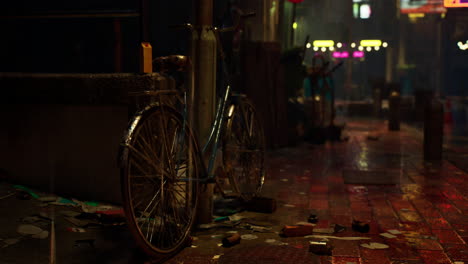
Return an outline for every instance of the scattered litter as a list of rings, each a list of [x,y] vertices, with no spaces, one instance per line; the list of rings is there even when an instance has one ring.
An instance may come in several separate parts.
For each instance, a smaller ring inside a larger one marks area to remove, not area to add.
[[[374,242],[370,242],[372,243],[361,244],[362,247],[370,249],[385,249],[390,247],[388,245]]]
[[[191,237],[193,241],[199,240],[199,238],[194,236]]]
[[[396,238],[396,236],[388,233],[381,233],[380,236],[384,236],[383,237],[391,239],[392,238]]]
[[[316,223],[318,222],[318,218],[317,215],[311,214],[308,219],[308,222],[311,223]]]
[[[26,192],[34,198],[37,199],[39,198],[39,196],[33,192],[33,191],[26,187],[21,185],[16,185],[12,186],[12,187],[18,190],[20,190]]]
[[[316,224],[313,224],[308,222],[300,221],[302,222],[297,222],[296,225],[303,225],[316,226]]]
[[[53,202],[48,203],[52,205],[65,206],[77,206],[78,204],[68,199],[61,197],[59,197]]]
[[[197,227],[200,229],[210,229],[218,226],[220,225],[213,223],[209,223],[211,224],[201,224]]]
[[[269,232],[273,229],[271,227],[267,227],[254,225],[249,224],[245,226],[247,229],[252,230],[255,232]]]
[[[35,235],[41,233],[43,230],[40,228],[36,226],[28,224],[23,224],[25,225],[19,225],[17,229],[17,232],[23,235]]]
[[[46,196],[44,197],[39,197],[38,200],[44,202],[56,202],[58,198],[57,196]]]
[[[42,220],[42,219],[36,216],[30,216],[28,217],[24,217],[22,220],[22,222],[30,224],[37,222]]]
[[[272,245],[282,246],[284,245],[288,245],[288,243],[276,240],[277,239],[266,239],[265,242]]]
[[[290,180],[286,179],[281,179],[280,181],[284,182],[288,182]]]
[[[398,230],[393,229],[391,230],[387,230],[388,233],[395,235],[401,234],[403,233]]]
[[[38,234],[32,235],[33,238],[44,239],[48,238],[49,234],[49,232],[45,230],[44,230]]]
[[[335,224],[334,228],[334,232],[337,233],[341,232],[346,230],[346,227],[338,224]]]
[[[438,238],[434,236],[424,235],[420,235],[419,233],[410,231],[406,231],[404,235],[408,238],[425,239],[438,240]]]
[[[241,239],[248,240],[253,240],[258,238],[258,236],[250,234],[243,234],[245,235],[241,235]]]
[[[220,234],[214,234],[216,235],[211,235],[211,238],[218,239],[218,238],[222,238],[224,236]]]
[[[289,204],[284,204],[284,207],[292,207],[290,208],[295,207],[295,205]]]
[[[191,245],[191,248],[197,248],[199,246],[193,245]]]
[[[311,252],[318,255],[329,255],[329,257],[332,253],[332,248],[330,244],[328,242],[324,241],[310,241],[309,244],[309,252]]]
[[[94,248],[94,245],[95,239],[85,239],[81,240],[75,240],[75,244],[74,245],[75,247],[79,247],[83,245],[83,244],[91,247]]]
[[[82,211],[88,213],[95,213],[105,211],[109,211],[120,210],[123,208],[111,205],[100,205],[99,203],[95,202],[84,202],[74,199],[72,199],[72,202],[77,205],[81,207]]]
[[[15,195],[14,191],[13,193],[10,193],[4,196],[0,197],[0,200],[5,199],[14,195]]]
[[[66,230],[70,232],[81,233],[87,232],[86,231],[86,230],[82,228],[68,227]]]
[[[334,228],[316,228],[312,230],[314,231],[312,232],[316,233],[331,234],[335,233]]]
[[[247,218],[243,215],[239,214],[235,214],[227,217],[230,221],[239,221],[245,218]]]
[[[233,230],[231,231],[226,232],[227,234],[231,234],[238,233],[238,231]]]
[[[354,220],[353,220],[352,224],[352,228],[353,230],[358,232],[365,233],[369,232],[370,228],[369,224],[360,221]]]
[[[283,227],[282,232],[284,236],[289,237],[297,237],[306,236],[312,234],[314,230],[313,226],[307,225],[291,226],[287,226],[287,225]]]
[[[100,211],[96,211],[97,214],[109,215],[124,216],[125,218],[125,214],[123,210],[124,209],[119,209],[117,210],[108,210]]]
[[[7,247],[11,245],[13,245],[19,242],[21,240],[17,238],[9,238],[11,239],[6,239],[2,240],[5,245],[4,244],[3,248]]]
[[[214,222],[217,222],[229,220],[231,219],[227,216],[220,216],[222,217],[218,217],[214,218]]]
[[[238,232],[233,234],[227,237],[223,238],[222,243],[224,247],[231,247],[240,243],[241,237]]]
[[[218,259],[222,256],[220,255],[216,255],[212,258],[214,259]]]
[[[218,243],[217,246],[220,247],[224,244],[221,243]]]
[[[304,236],[304,238],[312,238],[327,239],[331,239],[346,240],[350,241],[359,240],[368,240],[371,238],[367,237],[339,237],[335,236],[321,235],[307,235],[309,236]]]

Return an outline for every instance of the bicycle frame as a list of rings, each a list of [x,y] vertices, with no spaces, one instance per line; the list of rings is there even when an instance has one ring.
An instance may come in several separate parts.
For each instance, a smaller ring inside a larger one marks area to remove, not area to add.
[[[216,158],[218,153],[217,151],[218,149],[223,126],[225,121],[225,117],[228,99],[229,99],[231,91],[231,87],[228,83],[225,88],[221,99],[218,103],[216,111],[214,120],[212,124],[208,139],[204,144],[201,153],[201,158],[205,155],[210,148],[208,147],[212,146],[210,156],[208,160],[208,168],[206,165],[204,160],[202,158],[202,167],[205,171],[205,175],[200,181],[204,183],[209,182],[215,179],[214,168]],[[187,95],[184,91],[184,100],[183,121],[185,126],[189,115],[186,101]],[[229,113],[228,116],[232,114],[233,113]]]

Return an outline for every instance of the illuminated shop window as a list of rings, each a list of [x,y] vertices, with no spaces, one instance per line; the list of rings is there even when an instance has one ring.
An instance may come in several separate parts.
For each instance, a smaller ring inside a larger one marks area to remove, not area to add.
[[[353,2],[353,17],[357,19],[369,19],[371,15],[372,11],[371,9],[370,0],[352,0]]]

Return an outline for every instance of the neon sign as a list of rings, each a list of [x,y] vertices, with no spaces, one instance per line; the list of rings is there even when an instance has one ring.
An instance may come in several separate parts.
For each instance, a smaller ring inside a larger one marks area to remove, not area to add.
[[[380,40],[361,40],[360,42],[360,46],[365,47],[371,47],[380,46],[382,45],[382,41]]]
[[[413,13],[444,13],[447,11],[444,7],[444,2],[447,2],[447,0],[417,0],[419,1],[411,0],[400,0],[400,9],[401,13],[406,13],[404,14]],[[454,1],[467,1],[465,0],[456,0]],[[449,2],[453,2],[454,0],[449,0],[451,1]]]
[[[360,58],[364,57],[364,52],[362,51],[354,51],[353,53],[353,57],[356,58]]]
[[[342,52],[333,52],[332,55],[334,58],[347,58],[349,57],[349,53],[346,51]]]
[[[468,7],[468,0],[444,0],[444,6],[449,8],[462,7]]]
[[[316,47],[333,47],[334,45],[334,41],[332,40],[317,40],[313,41],[313,46]]]

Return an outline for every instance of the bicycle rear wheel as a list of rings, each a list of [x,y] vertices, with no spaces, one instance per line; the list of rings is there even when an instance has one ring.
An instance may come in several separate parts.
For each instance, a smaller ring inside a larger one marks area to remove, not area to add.
[[[239,98],[235,103],[231,104],[228,110],[228,117],[223,144],[223,159],[224,167],[232,185],[237,193],[244,201],[248,201],[259,194],[263,185],[265,173],[264,160],[265,142],[263,128],[252,104],[245,98]]]
[[[139,246],[149,255],[162,258],[170,256],[182,249],[188,237],[194,220],[197,203],[199,169],[198,149],[191,131],[180,115],[172,107],[151,105],[137,114],[131,122],[123,141],[121,152],[121,180],[123,203],[129,229]]]

